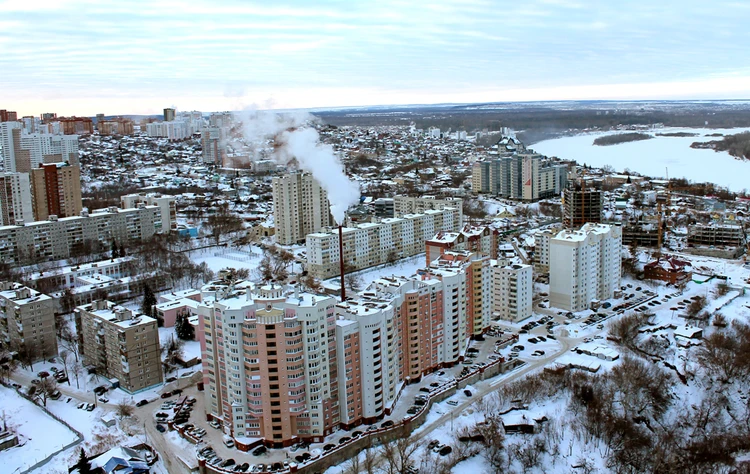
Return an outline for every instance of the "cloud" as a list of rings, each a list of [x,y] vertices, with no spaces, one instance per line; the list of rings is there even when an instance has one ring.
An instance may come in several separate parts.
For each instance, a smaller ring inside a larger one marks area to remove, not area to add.
[[[372,104],[376,101],[453,102],[483,92],[487,101],[510,95],[508,91],[540,91],[538,96],[592,86],[606,96],[614,96],[622,85],[686,82],[712,84],[715,76],[748,75],[744,59],[750,38],[747,7],[739,1],[700,2],[684,0],[599,2],[583,7],[583,2],[563,0],[530,0],[526,2],[476,0],[469,2],[442,1],[316,2],[314,7],[302,0],[267,3],[234,0],[206,3],[154,0],[119,3],[74,1],[0,2],[0,67],[4,72],[0,106],[36,114],[30,105],[39,97],[67,96],[72,102],[54,101],[61,107],[76,106],[58,113],[96,113],[110,97],[128,98],[133,110],[115,110],[110,113],[135,113],[174,102],[184,108],[197,108],[177,101],[206,105],[205,110],[221,110],[239,100],[259,103],[272,96],[280,107]],[[652,92],[641,88],[644,97]]]

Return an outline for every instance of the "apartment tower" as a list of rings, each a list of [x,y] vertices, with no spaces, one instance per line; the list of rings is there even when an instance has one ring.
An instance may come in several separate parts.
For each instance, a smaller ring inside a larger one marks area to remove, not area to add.
[[[330,204],[325,191],[310,173],[297,171],[278,177],[274,177],[272,183],[275,227],[277,242],[283,245],[289,245],[304,242],[307,235],[316,232],[333,225],[333,220],[330,211]]]
[[[50,215],[55,215],[59,218],[76,216],[80,214],[82,210],[80,167],[66,163],[44,163],[31,171],[31,186],[33,197],[34,216],[36,221],[47,220]]]

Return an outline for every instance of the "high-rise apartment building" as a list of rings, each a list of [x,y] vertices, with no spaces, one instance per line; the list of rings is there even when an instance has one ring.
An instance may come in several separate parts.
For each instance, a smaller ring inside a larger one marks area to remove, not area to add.
[[[425,242],[439,232],[456,232],[460,227],[460,213],[455,209],[447,207],[441,210],[429,210],[422,214],[411,214],[398,218],[387,218],[377,223],[365,223],[342,229],[343,239],[343,260],[350,271],[366,268],[424,252]],[[329,278],[338,274],[340,258],[338,229],[308,234],[306,239],[307,271],[317,278]]]
[[[57,113],[43,113],[39,116],[41,120],[46,123],[54,121],[57,119]]]
[[[598,223],[602,222],[603,214],[603,194],[600,186],[596,185],[592,182],[586,183],[578,179],[571,179],[565,188],[563,194],[563,223],[565,227],[572,229],[577,229],[587,223]]]
[[[53,298],[18,283],[0,282],[0,334],[13,352],[18,352],[20,358],[32,361],[44,360],[57,355],[57,347],[55,323],[55,302]]]
[[[175,114],[176,110],[173,108],[166,108],[164,109],[163,110],[163,119],[165,122],[174,121],[175,119]]]
[[[472,168],[472,190],[477,193],[486,193],[514,199],[530,201],[559,195],[564,187],[567,180],[567,165],[559,164],[538,154],[525,153],[508,153],[498,158],[475,163]]]
[[[30,184],[29,175],[25,173],[0,173],[0,226],[16,225],[34,220],[31,190]]]
[[[277,242],[283,245],[288,245],[303,242],[308,234],[318,232],[324,228],[333,225],[327,193],[314,178],[310,173],[298,171],[273,178],[272,185],[273,196],[275,233]]]
[[[493,273],[492,284],[492,310],[493,318],[516,323],[532,316],[533,278],[533,273],[531,265],[512,264],[506,260],[497,260],[492,262],[491,267]]]
[[[130,393],[140,392],[163,382],[158,328],[156,319],[145,315],[135,313],[110,301],[98,300],[75,309],[77,330],[81,340],[81,353],[86,364],[97,368],[97,374],[119,380],[119,387]]]
[[[2,156],[6,172],[20,172],[29,173],[43,163],[67,162],[73,165],[78,165],[78,135],[59,135],[48,133],[27,133],[21,122],[2,122],[0,126],[0,145],[2,145]]]
[[[166,121],[162,122],[158,122],[148,123],[146,126],[146,132],[149,137],[162,138],[166,138],[172,141],[187,139],[193,135],[194,130],[188,122],[184,121]]]
[[[77,216],[82,212],[82,206],[80,172],[80,166],[66,163],[45,163],[31,170],[31,185],[33,200],[34,220],[39,221],[47,220],[49,216],[54,215],[59,218]]]
[[[208,127],[201,132],[201,138],[203,161],[206,164],[210,164],[220,166],[224,166],[226,157],[227,155],[225,145],[225,130],[221,127]]]
[[[133,135],[134,131],[134,124],[132,120],[124,118],[113,118],[113,119],[97,121],[97,127],[99,134],[104,136],[119,135]]]
[[[622,236],[621,227],[601,224],[586,224],[579,230],[564,230],[550,240],[550,305],[570,311],[580,311],[588,308],[592,301],[611,298],[620,285]]]
[[[263,437],[269,445],[278,446],[287,445],[299,438],[321,441],[339,424],[337,403],[338,395],[335,337],[335,298],[301,293],[290,295],[279,285],[269,286],[236,290],[232,287],[222,289],[221,297],[197,306],[205,330],[204,371],[207,417],[222,421],[225,432],[234,436],[242,449],[242,439]]]
[[[66,117],[56,120],[59,122],[61,130],[64,135],[83,135],[92,134],[94,129],[93,120],[88,117]]]

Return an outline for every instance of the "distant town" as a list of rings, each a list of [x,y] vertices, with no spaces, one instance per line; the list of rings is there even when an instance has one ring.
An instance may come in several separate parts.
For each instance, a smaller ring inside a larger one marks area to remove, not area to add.
[[[636,170],[593,166],[539,153],[510,126],[425,128],[411,120],[384,124],[341,123],[348,119],[265,111],[206,113],[165,108],[161,117],[136,118],[99,114],[94,117],[23,116],[0,109],[0,405],[0,459],[9,473],[338,473],[565,472],[743,472],[750,464],[750,321],[750,265],[746,261],[750,196],[714,184],[642,175]],[[614,147],[665,132],[664,124],[615,123],[602,143]]]

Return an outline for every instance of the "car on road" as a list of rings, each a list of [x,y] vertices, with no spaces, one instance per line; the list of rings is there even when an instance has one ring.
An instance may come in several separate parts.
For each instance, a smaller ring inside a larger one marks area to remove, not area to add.
[[[220,466],[221,467],[226,467],[231,466],[235,464],[235,460],[233,458],[229,458],[221,463]]]
[[[98,396],[98,401],[102,403],[108,403],[109,401],[109,399],[108,398],[104,396],[100,396],[99,398]]]
[[[432,450],[441,444],[439,440],[435,440],[435,439],[429,442],[427,446],[427,449]]]
[[[149,401],[145,399],[141,399],[143,400],[139,400],[135,405],[136,407],[140,407],[144,406],[149,403]]]
[[[467,389],[465,390],[464,391],[465,396],[470,397],[473,395],[471,391]]]
[[[103,385],[97,387],[92,391],[98,396],[100,396],[107,392],[107,387]]]
[[[163,399],[165,399],[171,397],[173,395],[172,392],[163,392],[160,397]]]
[[[454,400],[450,400],[446,403],[449,405],[453,406],[457,406],[458,402]]]
[[[166,428],[161,424],[157,424],[156,426],[157,432],[158,430],[161,434],[162,433],[166,432]]]
[[[381,428],[387,428],[392,426],[395,424],[394,421],[390,420],[387,420],[381,424]]]
[[[214,420],[213,420],[208,423],[209,425],[210,426],[216,429],[222,428],[221,427],[221,425],[218,421]]]

